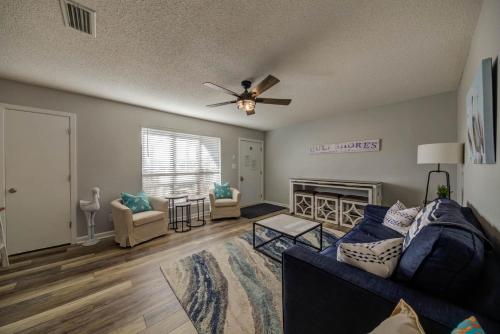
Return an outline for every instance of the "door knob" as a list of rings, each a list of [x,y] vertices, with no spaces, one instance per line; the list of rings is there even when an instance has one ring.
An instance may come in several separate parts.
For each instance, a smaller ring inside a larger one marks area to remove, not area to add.
[[[10,193],[16,193],[17,191],[17,189],[15,188],[11,188],[7,191]]]
[[[240,176],[240,181],[243,182],[244,180],[243,176]]]

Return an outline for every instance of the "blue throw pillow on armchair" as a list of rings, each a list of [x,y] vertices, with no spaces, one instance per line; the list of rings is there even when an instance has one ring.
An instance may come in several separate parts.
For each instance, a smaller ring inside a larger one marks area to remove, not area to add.
[[[214,195],[216,199],[223,199],[232,198],[232,192],[231,190],[228,182],[227,182],[220,184],[214,183]]]
[[[144,192],[140,192],[140,193],[136,195],[132,195],[128,193],[122,192],[121,195],[121,199],[123,204],[129,208],[134,213],[136,213],[153,210],[149,202],[148,197]]]

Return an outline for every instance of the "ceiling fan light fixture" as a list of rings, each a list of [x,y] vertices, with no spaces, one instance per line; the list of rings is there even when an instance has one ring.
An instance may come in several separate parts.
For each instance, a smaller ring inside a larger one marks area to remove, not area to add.
[[[255,106],[255,101],[250,99],[240,99],[242,100],[238,100],[237,105],[238,109],[248,111],[254,110]]]

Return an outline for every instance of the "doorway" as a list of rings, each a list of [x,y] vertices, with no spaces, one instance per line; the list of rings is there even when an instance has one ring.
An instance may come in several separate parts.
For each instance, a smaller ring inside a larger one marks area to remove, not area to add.
[[[75,123],[74,115],[70,114],[24,107],[0,105],[2,115],[3,135],[2,141],[3,155],[3,182],[5,207],[6,241],[9,255],[71,243],[75,240],[74,218],[75,210],[73,203],[76,185],[72,176],[75,166],[74,138],[72,134]]]
[[[263,202],[263,183],[264,157],[263,153],[264,147],[263,141],[259,140],[239,138],[239,168],[238,183],[241,194],[241,206],[247,206],[257,204]]]

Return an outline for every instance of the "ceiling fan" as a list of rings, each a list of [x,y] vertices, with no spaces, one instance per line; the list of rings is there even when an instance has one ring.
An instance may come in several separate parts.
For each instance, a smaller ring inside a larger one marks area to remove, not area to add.
[[[207,105],[207,107],[216,107],[236,103],[238,108],[245,111],[248,116],[255,114],[255,107],[256,103],[272,104],[279,105],[288,105],[291,103],[291,99],[258,98],[258,96],[281,81],[272,75],[268,75],[267,77],[249,91],[251,85],[251,81],[245,80],[240,83],[244,89],[244,92],[240,94],[235,93],[235,92],[210,82],[203,83],[205,86],[237,97],[236,100],[213,104]]]

